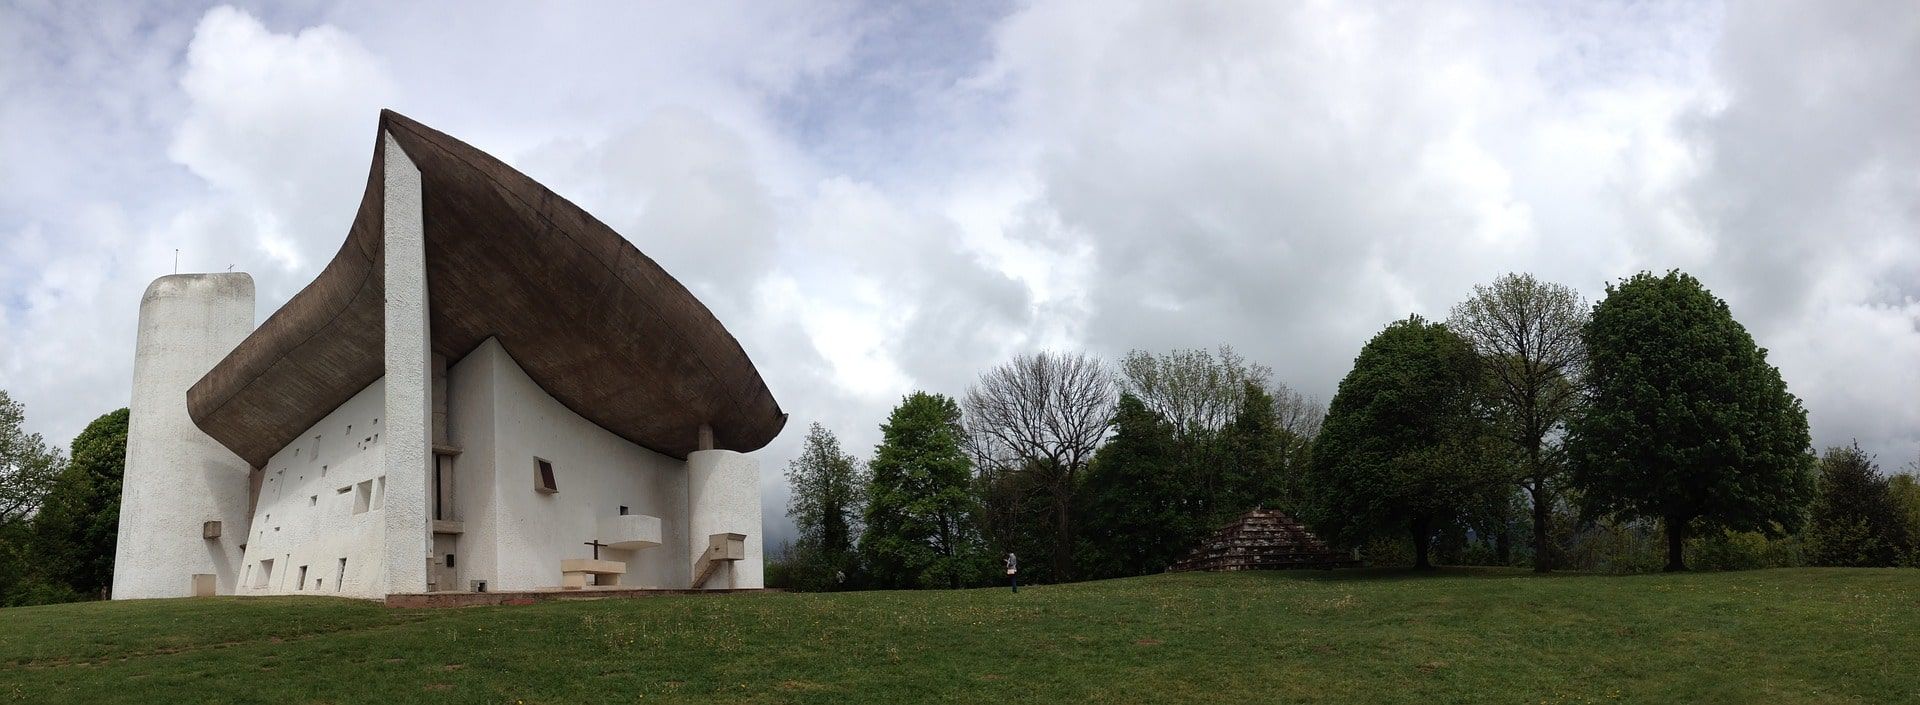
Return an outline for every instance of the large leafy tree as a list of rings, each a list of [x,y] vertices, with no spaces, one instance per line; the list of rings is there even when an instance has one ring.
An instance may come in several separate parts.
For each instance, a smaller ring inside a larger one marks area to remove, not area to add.
[[[1675,271],[1659,276],[1644,272],[1610,286],[1582,331],[1589,358],[1589,404],[1568,423],[1573,485],[1580,489],[1586,514],[1660,519],[1667,531],[1669,571],[1685,570],[1683,550],[1688,528],[1720,528],[1776,534],[1798,529],[1814,491],[1811,446],[1804,408],[1726,305],[1688,274]]]
[[[24,429],[25,407],[13,400],[4,390],[0,390],[0,524],[23,522],[38,510],[44,498],[62,471],[64,463],[58,450],[49,447],[39,434],[29,433]]]
[[[1908,556],[1913,538],[1908,531],[1906,512],[1888,479],[1882,476],[1873,458],[1855,444],[1829,449],[1819,462],[1818,497],[1813,506],[1808,531],[1810,562],[1816,565],[1868,567],[1897,565]]]
[[[1120,387],[1169,424],[1176,440],[1179,472],[1183,477],[1194,518],[1211,526],[1261,504],[1296,499],[1299,474],[1324,414],[1317,403],[1273,380],[1269,367],[1248,361],[1225,344],[1216,351],[1185,349],[1157,355],[1136,350],[1126,355],[1120,366]],[[1250,490],[1255,485],[1279,491]]]
[[[870,477],[859,552],[868,573],[878,586],[891,588],[944,587],[958,588],[984,574],[985,558],[975,523],[976,504],[969,489],[970,463],[962,448],[961,412],[955,401],[943,395],[915,392],[905,397],[881,427],[883,437],[869,464]]]
[[[1414,316],[1391,324],[1364,346],[1347,376],[1341,381],[1313,450],[1307,478],[1307,521],[1333,541],[1353,544],[1387,531],[1407,531],[1412,539],[1418,569],[1430,568],[1429,547],[1434,532],[1485,506],[1511,483],[1509,465],[1491,456],[1491,429],[1482,394],[1482,366],[1471,344],[1444,326]]]
[[[1241,404],[1232,421],[1220,434],[1221,454],[1225,460],[1221,498],[1214,503],[1214,513],[1204,518],[1207,525],[1221,524],[1249,509],[1264,506],[1285,506],[1291,509],[1297,500],[1298,479],[1295,475],[1299,468],[1289,463],[1289,450],[1295,447],[1298,440],[1291,432],[1280,426],[1274,397],[1258,385],[1248,382],[1241,396]]]
[[[1487,285],[1475,286],[1473,297],[1453,308],[1448,326],[1472,342],[1480,354],[1498,411],[1502,433],[1521,459],[1520,483],[1532,502],[1535,571],[1544,572],[1551,570],[1550,533],[1553,504],[1565,463],[1557,440],[1581,400],[1578,383],[1585,365],[1585,350],[1581,335],[1588,311],[1580,296],[1568,286],[1541,281],[1528,274],[1508,274]]]
[[[796,580],[800,587],[811,589],[830,589],[842,586],[846,577],[855,573],[856,564],[855,545],[866,482],[860,461],[843,451],[836,436],[819,423],[810,426],[800,455],[791,461],[786,473],[791,491],[787,513],[794,521],[798,533],[793,560],[800,569]]]
[[[1189,490],[1178,471],[1178,450],[1172,424],[1130,394],[1122,394],[1114,418],[1114,435],[1096,454],[1081,495],[1082,548],[1076,558],[1083,576],[1101,578],[1158,573],[1180,557],[1204,531],[1205,526],[1189,509]]]
[[[66,585],[78,595],[100,596],[111,586],[126,447],[129,412],[123,408],[98,417],[73,440],[69,464],[53,484],[34,520],[35,552],[51,583]]]
[[[0,389],[0,606],[45,601],[25,595],[45,584],[34,569],[37,563],[33,554],[31,518],[41,507],[46,496],[63,470],[64,461],[57,449],[50,448],[40,436],[24,430],[25,408]]]

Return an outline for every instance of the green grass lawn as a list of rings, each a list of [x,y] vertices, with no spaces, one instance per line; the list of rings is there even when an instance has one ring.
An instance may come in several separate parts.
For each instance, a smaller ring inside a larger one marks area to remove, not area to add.
[[[695,596],[553,602],[530,606],[394,611],[373,603],[325,598],[232,598],[96,603],[0,610],[0,702],[820,702],[1547,702],[1920,702],[1920,571],[1798,569],[1685,575],[1537,577],[1517,571],[1187,574],[1008,590]]]

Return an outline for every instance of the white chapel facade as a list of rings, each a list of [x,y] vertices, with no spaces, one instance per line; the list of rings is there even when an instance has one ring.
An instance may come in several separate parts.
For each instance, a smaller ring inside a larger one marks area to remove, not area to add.
[[[142,301],[113,592],[115,599],[212,595],[320,594],[368,598],[432,592],[621,588],[760,588],[763,584],[759,467],[749,454],[778,435],[787,420],[738,342],[691,293],[608,226],[495,158],[394,112],[384,111],[364,199],[341,250],[317,278],[256,329],[252,279],[244,273],[167,275],[152,283]]]

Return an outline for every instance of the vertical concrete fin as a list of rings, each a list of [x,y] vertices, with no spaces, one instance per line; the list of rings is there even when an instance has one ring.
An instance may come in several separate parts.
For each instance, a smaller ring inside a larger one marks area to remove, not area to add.
[[[185,597],[210,588],[218,594],[233,594],[242,559],[241,550],[249,520],[250,465],[196,427],[187,415],[186,391],[254,329],[254,281],[245,273],[171,274],[153,281],[140,302],[125,469],[112,590],[115,599]],[[208,539],[204,530],[209,521],[221,521],[220,536]]]
[[[431,542],[426,493],[431,465],[432,394],[422,188],[421,172],[390,134],[383,133],[384,150],[384,407],[387,433],[384,539],[388,593],[425,591]]]

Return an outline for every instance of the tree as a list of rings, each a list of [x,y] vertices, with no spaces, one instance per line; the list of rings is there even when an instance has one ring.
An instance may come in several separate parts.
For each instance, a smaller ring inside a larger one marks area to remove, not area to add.
[[[1819,462],[1818,497],[1814,504],[1808,529],[1809,559],[1812,564],[1825,566],[1878,567],[1895,566],[1907,557],[1911,544],[1905,513],[1887,478],[1881,476],[1874,459],[1855,445],[1830,448]]]
[[[0,524],[24,521],[37,511],[46,494],[63,469],[64,463],[57,449],[49,449],[39,434],[24,431],[25,408],[0,389]]]
[[[111,587],[117,539],[118,518],[124,470],[129,412],[125,407],[96,418],[73,440],[69,464],[52,485],[32,525],[38,564],[48,572],[49,581],[66,586],[78,595],[100,597]]]
[[[1249,509],[1264,506],[1292,505],[1296,495],[1298,481],[1290,472],[1288,451],[1296,441],[1291,432],[1280,427],[1274,398],[1257,384],[1246,382],[1234,420],[1219,434],[1224,458],[1222,496],[1215,504],[1216,514],[1205,518],[1207,526],[1222,523]]]
[[[1920,567],[1920,462],[1908,464],[1908,471],[1889,478],[1889,492],[1900,512],[1901,520],[1909,540],[1909,551],[1902,561],[1902,565]]]
[[[1306,463],[1309,446],[1324,416],[1317,403],[1272,380],[1269,367],[1247,361],[1225,344],[1215,353],[1203,349],[1177,350],[1159,356],[1137,350],[1128,354],[1121,363],[1120,387],[1170,424],[1176,440],[1179,472],[1185,477],[1192,499],[1189,509],[1197,520],[1211,527],[1258,505],[1287,497],[1245,491],[1248,478],[1255,474],[1260,485],[1286,487]],[[1235,425],[1243,422],[1276,429],[1277,457],[1268,452],[1276,440],[1233,430]],[[1254,445],[1260,446],[1258,469],[1242,467]],[[1270,405],[1271,409],[1255,411],[1253,406]]]
[[[1146,408],[1158,414],[1174,427],[1177,436],[1188,443],[1201,434],[1219,430],[1231,422],[1239,409],[1248,383],[1264,388],[1270,383],[1272,372],[1267,366],[1248,362],[1229,346],[1219,345],[1217,354],[1203,349],[1181,349],[1158,356],[1138,350],[1127,353],[1120,366],[1120,384],[1124,390],[1139,399]]]
[[[1186,507],[1188,490],[1178,473],[1178,453],[1172,425],[1130,394],[1122,394],[1113,421],[1114,435],[1097,453],[1089,469],[1080,509],[1085,538],[1076,560],[1081,574],[1095,579],[1162,572],[1203,535],[1206,528]]]
[[[24,431],[25,409],[0,389],[0,606],[47,601],[30,597],[29,593],[41,592],[45,582],[35,567],[30,520],[40,508],[47,493],[63,470],[64,462],[57,449],[50,449],[39,435]]]
[[[842,588],[846,576],[854,575],[856,566],[855,542],[866,483],[858,459],[843,452],[837,437],[817,422],[810,426],[801,454],[790,462],[786,475],[791,489],[787,515],[794,520],[798,535],[791,559],[796,569],[795,583],[799,588],[818,590]]]
[[[977,458],[994,467],[1027,475],[1027,485],[1044,492],[1050,516],[1051,567],[1054,579],[1063,579],[1071,573],[1074,534],[1072,520],[1075,494],[1085,469],[1108,431],[1113,416],[1114,392],[1111,375],[1100,361],[1082,353],[1043,353],[1022,355],[983,374],[966,395],[967,430]]]
[[[1581,492],[1584,514],[1661,519],[1668,537],[1667,571],[1685,570],[1684,543],[1690,525],[1778,534],[1798,529],[1814,490],[1810,437],[1804,408],[1726,305],[1691,276],[1673,270],[1662,277],[1643,272],[1609,287],[1582,331],[1588,354],[1589,404],[1569,421],[1568,450],[1573,467],[1572,482]]]
[[[974,523],[975,505],[969,489],[969,462],[961,447],[961,410],[950,397],[916,391],[904,398],[881,427],[883,438],[869,464],[865,526],[858,551],[867,570],[879,587],[899,588],[944,586],[958,588],[982,574],[985,558]]]
[[[1549,537],[1554,496],[1563,466],[1560,447],[1549,439],[1560,431],[1581,400],[1578,384],[1586,361],[1581,331],[1586,319],[1585,304],[1574,290],[1563,285],[1539,281],[1529,274],[1507,274],[1487,286],[1475,286],[1473,297],[1453,308],[1448,326],[1472,342],[1480,354],[1502,418],[1503,433],[1522,458],[1521,484],[1532,500],[1535,571],[1548,572],[1551,568]]]
[[[1491,429],[1482,400],[1482,366],[1470,343],[1443,326],[1415,316],[1391,324],[1364,346],[1347,376],[1341,381],[1313,449],[1307,479],[1307,521],[1329,539],[1340,543],[1360,543],[1384,530],[1409,530],[1418,569],[1430,569],[1429,547],[1434,532],[1491,501],[1489,496],[1504,491],[1511,477],[1504,463],[1490,461]]]

